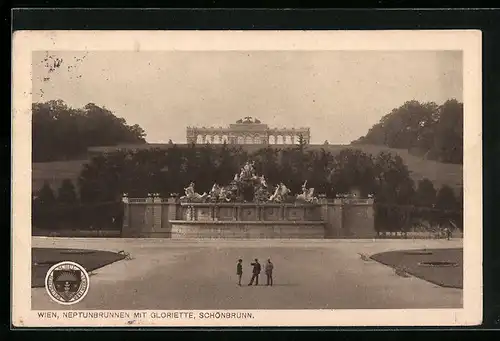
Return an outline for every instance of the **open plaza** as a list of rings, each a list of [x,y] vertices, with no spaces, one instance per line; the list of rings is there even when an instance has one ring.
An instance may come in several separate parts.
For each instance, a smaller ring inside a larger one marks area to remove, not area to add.
[[[462,249],[462,239],[443,240],[345,239],[251,239],[244,240],[198,239],[178,240],[154,238],[139,239],[125,238],[74,238],[32,237],[32,248],[94,250],[128,254],[128,257],[96,269],[90,272],[90,288],[86,297],[76,305],[64,306],[51,301],[44,287],[32,287],[32,310],[126,310],[237,309],[382,309],[427,308],[462,308],[462,289],[442,286],[412,275],[398,272],[397,268],[380,263],[369,257],[376,254],[402,250],[413,250]],[[269,257],[274,264],[274,283],[272,287],[265,285],[265,275],[261,273],[259,286],[247,286],[252,270],[250,264],[256,257],[263,265]],[[237,285],[236,264],[239,258],[243,259],[243,282],[241,287]],[[461,277],[462,263],[454,270]],[[430,271],[447,271],[441,267]]]

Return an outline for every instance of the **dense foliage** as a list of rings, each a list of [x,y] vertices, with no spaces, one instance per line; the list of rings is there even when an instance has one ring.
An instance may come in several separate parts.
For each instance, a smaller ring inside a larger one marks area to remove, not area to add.
[[[122,143],[145,143],[145,132],[139,125],[127,125],[125,120],[116,116],[110,111],[103,107],[90,103],[81,109],[70,108],[61,100],[42,103],[33,103],[32,107],[33,157],[33,162],[43,162],[74,159],[86,153],[88,147],[116,145]]]
[[[80,190],[82,202],[94,202],[115,200],[125,193],[132,197],[143,197],[150,193],[159,193],[165,197],[173,193],[183,194],[186,186],[192,181],[196,183],[196,189],[199,193],[208,192],[214,183],[222,185],[229,183],[247,160],[254,160],[257,173],[265,176],[270,187],[282,182],[294,193],[300,193],[302,184],[307,180],[308,186],[316,188],[316,194],[323,194],[330,197],[356,189],[364,196],[375,193],[381,193],[386,202],[401,202],[410,200],[412,182],[407,168],[399,156],[383,153],[374,158],[358,150],[346,149],[335,155],[327,151],[309,151],[300,144],[297,148],[283,149],[263,148],[251,154],[238,147],[230,147],[198,146],[192,145],[185,147],[174,146],[166,150],[141,150],[137,152],[123,151],[96,157],[88,164],[84,166],[80,179]]]
[[[366,144],[383,145],[393,148],[406,149],[413,153],[423,155],[429,159],[447,163],[461,164],[463,160],[463,104],[452,98],[441,105],[432,102],[428,103],[420,103],[416,101],[409,101],[385,116],[375,125],[370,129],[366,135],[353,142]]]
[[[404,230],[420,220],[437,224],[451,217],[459,225],[462,197],[457,198],[451,188],[444,186],[437,191],[429,180],[424,179],[415,186],[401,157],[384,152],[374,156],[355,149],[345,149],[335,155],[323,149],[319,151],[307,150],[306,146],[300,144],[295,148],[285,149],[263,148],[251,154],[239,147],[227,146],[201,146],[193,145],[181,147],[174,145],[165,150],[120,151],[93,158],[83,169],[79,180],[80,196],[75,206],[75,191],[70,182],[64,181],[56,196],[47,184],[41,189],[36,200],[37,209],[58,206],[61,213],[66,206],[69,217],[96,227],[103,222],[117,221],[121,220],[119,205],[123,192],[132,197],[145,197],[150,193],[159,193],[166,198],[173,193],[183,195],[185,187],[193,180],[198,193],[208,192],[214,183],[221,185],[228,184],[246,161],[254,161],[257,173],[266,177],[269,187],[282,182],[295,194],[301,193],[301,184],[307,179],[309,187],[316,188],[316,195],[322,194],[329,198],[355,190],[365,197],[370,194],[374,194],[376,205],[376,228],[382,231]],[[98,210],[89,215],[88,206]],[[107,205],[109,210],[98,211]],[[81,207],[76,212],[73,207]]]

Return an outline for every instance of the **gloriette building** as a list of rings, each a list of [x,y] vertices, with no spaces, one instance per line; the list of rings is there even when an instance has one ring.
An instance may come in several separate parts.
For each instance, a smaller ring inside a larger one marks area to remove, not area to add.
[[[186,138],[188,143],[203,144],[207,143],[212,144],[223,144],[224,142],[228,144],[297,144],[301,136],[306,144],[310,143],[310,128],[271,128],[266,124],[255,118],[249,117],[238,120],[235,124],[231,124],[227,127],[187,127],[186,132]]]

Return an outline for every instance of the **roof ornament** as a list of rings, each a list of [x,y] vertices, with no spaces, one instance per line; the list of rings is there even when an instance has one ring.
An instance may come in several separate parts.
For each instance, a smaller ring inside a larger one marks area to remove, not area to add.
[[[236,121],[236,123],[241,124],[259,124],[262,122],[259,119],[251,117],[252,116],[247,116],[243,118]]]

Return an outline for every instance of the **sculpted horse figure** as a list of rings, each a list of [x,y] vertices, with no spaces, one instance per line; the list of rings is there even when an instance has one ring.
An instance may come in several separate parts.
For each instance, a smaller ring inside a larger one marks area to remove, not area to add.
[[[229,202],[234,201],[234,197],[235,197],[233,194],[232,187],[228,186],[220,188],[220,191],[218,199],[221,202]]]
[[[286,197],[290,192],[290,191],[281,181],[281,183],[277,185],[274,194],[268,199],[270,200],[268,201],[281,203],[281,202],[285,201]]]
[[[296,200],[297,198],[297,201],[309,203],[316,203],[318,200],[318,198],[314,196],[314,188],[310,188],[308,189],[304,189],[302,194],[297,195]]]
[[[318,200],[318,198],[314,196],[314,188],[309,188],[308,190],[306,186],[307,184],[307,179],[302,186],[302,193],[297,195],[296,198],[297,201],[309,203],[316,203]]]
[[[235,193],[236,189],[232,185],[226,186],[219,186],[216,182],[209,193],[208,197],[209,201],[214,202],[229,202],[234,201],[235,197]]]
[[[207,193],[205,192],[202,194],[196,193],[194,187],[195,187],[194,182],[191,182],[189,186],[183,190],[185,190],[185,195],[180,198],[182,201],[195,202],[204,202],[207,198]]]

